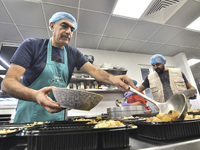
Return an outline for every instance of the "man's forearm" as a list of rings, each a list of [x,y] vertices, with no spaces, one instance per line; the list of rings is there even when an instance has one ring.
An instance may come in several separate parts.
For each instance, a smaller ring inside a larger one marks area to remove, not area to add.
[[[112,75],[101,69],[97,69],[93,74],[92,76],[97,80],[100,82],[104,82],[109,84],[113,84],[112,79],[113,75]]]
[[[2,91],[7,94],[13,97],[24,100],[33,101],[35,102],[36,101],[35,98],[36,90],[32,89],[29,88],[23,85],[18,81],[14,79],[11,79],[7,78],[9,79],[4,79],[1,85],[2,85]]]

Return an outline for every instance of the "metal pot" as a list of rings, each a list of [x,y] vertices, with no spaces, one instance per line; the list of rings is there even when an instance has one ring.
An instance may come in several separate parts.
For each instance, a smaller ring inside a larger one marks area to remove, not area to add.
[[[144,114],[145,112],[145,107],[141,105],[136,105],[138,106],[133,106],[117,107],[107,108],[108,117],[110,118],[121,117],[129,117],[133,115],[135,115]]]

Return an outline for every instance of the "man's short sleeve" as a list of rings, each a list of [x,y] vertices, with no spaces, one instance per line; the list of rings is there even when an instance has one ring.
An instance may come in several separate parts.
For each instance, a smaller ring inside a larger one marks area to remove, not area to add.
[[[149,88],[150,87],[149,84],[148,76],[147,76],[142,84],[144,87]]]
[[[17,49],[12,57],[10,61],[10,63],[13,63],[21,66],[25,68],[26,68],[30,66],[33,55],[33,51],[30,45],[31,41],[30,39],[26,39],[26,41],[25,39]]]

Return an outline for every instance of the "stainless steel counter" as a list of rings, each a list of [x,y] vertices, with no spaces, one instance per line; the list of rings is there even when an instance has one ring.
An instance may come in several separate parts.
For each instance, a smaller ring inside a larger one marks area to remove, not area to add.
[[[129,143],[130,147],[123,150],[191,150],[189,149],[195,150],[199,150],[200,148],[200,135],[199,137],[191,138],[182,139],[178,140],[166,141],[161,141],[153,140],[145,138],[136,135],[134,136],[130,136]]]

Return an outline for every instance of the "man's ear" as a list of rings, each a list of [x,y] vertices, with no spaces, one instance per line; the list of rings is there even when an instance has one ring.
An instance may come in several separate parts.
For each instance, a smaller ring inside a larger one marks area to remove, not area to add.
[[[53,31],[55,23],[53,21],[52,23],[51,21],[50,26],[51,31]]]

